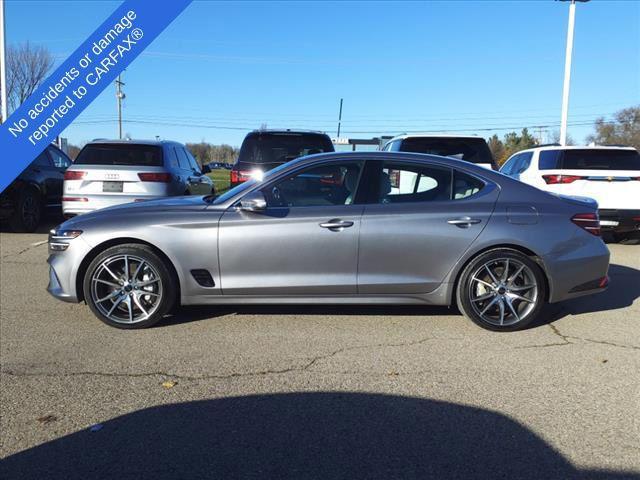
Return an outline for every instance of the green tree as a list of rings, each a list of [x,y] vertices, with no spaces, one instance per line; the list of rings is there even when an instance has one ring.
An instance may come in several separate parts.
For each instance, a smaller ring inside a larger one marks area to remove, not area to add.
[[[494,156],[495,161],[501,166],[510,156],[519,151],[533,147],[538,144],[537,139],[529,133],[527,128],[524,128],[519,136],[516,132],[507,133],[504,137],[503,141],[500,141],[496,135],[495,135],[489,139],[490,149],[493,142],[494,146],[492,152],[496,149],[496,153]]]
[[[602,117],[597,119],[595,123],[595,132],[587,137],[587,142],[592,142],[602,145],[612,144],[617,145],[628,145],[640,150],[640,105],[620,110],[615,113],[613,122],[608,122]]]
[[[503,143],[495,133],[493,136],[489,138],[488,143],[489,148],[495,161],[497,162],[504,157],[504,152],[505,148]]]

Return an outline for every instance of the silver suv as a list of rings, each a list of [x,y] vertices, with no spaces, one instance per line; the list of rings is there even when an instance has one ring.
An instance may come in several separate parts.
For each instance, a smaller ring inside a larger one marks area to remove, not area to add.
[[[215,194],[213,181],[206,175],[210,170],[206,166],[201,169],[196,160],[184,145],[171,141],[154,141],[100,140],[91,142],[84,146],[73,165],[65,172],[62,203],[63,213],[67,218],[98,209],[125,203],[142,201],[169,196],[190,195],[206,195]]]

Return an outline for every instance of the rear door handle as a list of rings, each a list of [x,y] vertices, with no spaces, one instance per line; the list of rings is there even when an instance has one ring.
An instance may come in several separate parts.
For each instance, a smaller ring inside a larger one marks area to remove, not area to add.
[[[329,229],[334,230],[339,230],[353,226],[354,222],[350,221],[345,221],[337,219],[332,219],[327,222],[318,224],[320,227]]]
[[[471,225],[473,224],[477,224],[481,222],[481,219],[474,218],[468,217],[459,217],[461,218],[452,219],[448,220],[447,223],[453,225],[463,228],[467,228]]]

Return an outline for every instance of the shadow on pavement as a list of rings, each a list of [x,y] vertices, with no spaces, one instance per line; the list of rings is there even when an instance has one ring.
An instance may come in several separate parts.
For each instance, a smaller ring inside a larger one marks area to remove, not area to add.
[[[349,393],[294,393],[240,397],[165,405],[142,410],[107,421],[98,432],[80,431],[8,457],[2,463],[2,478],[9,479],[167,478],[335,479],[445,479],[449,478],[526,479],[565,479],[584,478],[605,479],[640,478],[632,473],[578,470],[542,439],[522,425],[499,413],[445,402],[397,396]]]
[[[238,314],[267,316],[272,315],[313,315],[324,316],[328,315],[401,316],[429,316],[460,315],[460,321],[466,321],[456,307],[435,306],[349,305],[255,305],[248,306],[236,305],[222,305],[220,306],[201,306],[181,307],[157,325],[158,329],[167,326],[220,317],[234,313]],[[603,292],[546,306],[546,312],[539,320],[530,325],[528,329],[540,327],[556,321],[568,315],[614,310],[629,307],[640,295],[640,270],[617,264],[611,264],[609,268],[610,284],[609,288]]]
[[[296,315],[310,315],[325,316],[329,315],[356,316],[360,315],[365,316],[436,316],[458,314],[458,310],[454,307],[438,306],[431,306],[355,305],[223,305],[215,306],[210,305],[206,306],[184,306],[177,308],[173,314],[166,317],[157,327],[186,323],[214,318],[232,314],[269,316]]]

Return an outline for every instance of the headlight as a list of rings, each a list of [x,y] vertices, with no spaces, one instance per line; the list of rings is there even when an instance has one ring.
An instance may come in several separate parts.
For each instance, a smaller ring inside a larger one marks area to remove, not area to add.
[[[72,240],[82,234],[82,230],[71,230],[53,229],[49,232],[48,245],[50,251],[62,251],[66,250],[69,246],[69,241]]]

